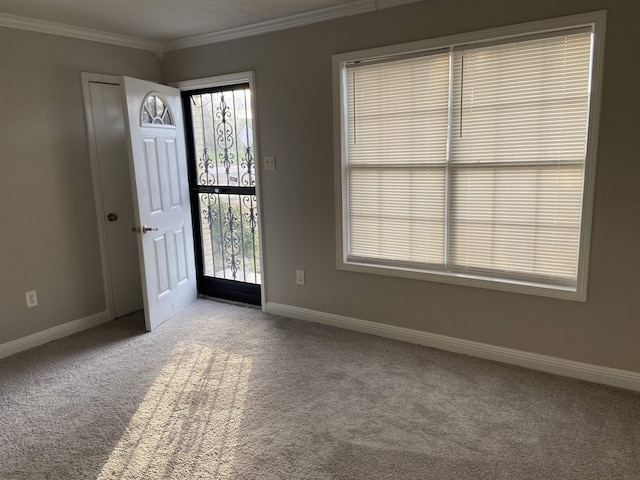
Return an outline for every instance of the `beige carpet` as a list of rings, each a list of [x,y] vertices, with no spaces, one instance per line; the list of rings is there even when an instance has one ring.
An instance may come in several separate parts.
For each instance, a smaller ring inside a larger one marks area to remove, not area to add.
[[[200,300],[153,333],[145,335],[141,314],[136,314],[0,361],[0,479],[11,479],[361,479],[640,479],[640,394],[323,326],[270,316],[253,309]]]

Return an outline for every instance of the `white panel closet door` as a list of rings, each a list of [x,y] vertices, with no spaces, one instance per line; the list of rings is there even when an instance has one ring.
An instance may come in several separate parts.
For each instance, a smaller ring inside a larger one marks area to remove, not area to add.
[[[113,313],[115,318],[143,309],[143,301],[137,249],[135,237],[130,228],[135,222],[126,142],[125,137],[123,112],[120,85],[97,82],[90,82],[89,86],[97,163],[100,176],[100,189],[103,203],[107,244],[109,276],[113,302]]]

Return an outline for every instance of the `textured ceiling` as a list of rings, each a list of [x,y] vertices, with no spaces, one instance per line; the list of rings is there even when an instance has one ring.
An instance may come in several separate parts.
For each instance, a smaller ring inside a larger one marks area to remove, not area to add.
[[[206,33],[217,32],[236,27],[240,27],[331,7],[353,3],[354,0],[0,0],[0,13],[4,13],[71,25],[161,42]]]

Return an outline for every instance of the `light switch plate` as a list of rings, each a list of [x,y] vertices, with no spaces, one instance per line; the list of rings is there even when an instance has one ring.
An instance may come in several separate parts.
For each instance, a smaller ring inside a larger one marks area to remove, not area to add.
[[[276,156],[274,155],[264,155],[263,160],[264,170],[276,170]]]

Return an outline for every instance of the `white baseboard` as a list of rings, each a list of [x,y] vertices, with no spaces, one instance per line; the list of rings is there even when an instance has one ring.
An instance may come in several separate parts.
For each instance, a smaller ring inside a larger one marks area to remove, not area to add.
[[[267,313],[346,329],[449,351],[520,366],[532,369],[602,384],[640,391],[640,373],[584,363],[467,340],[384,324],[275,303],[268,302],[265,309]]]
[[[0,359],[49,342],[72,334],[98,325],[107,321],[108,317],[107,311],[103,311],[83,318],[68,322],[64,324],[15,340],[0,345]]]

